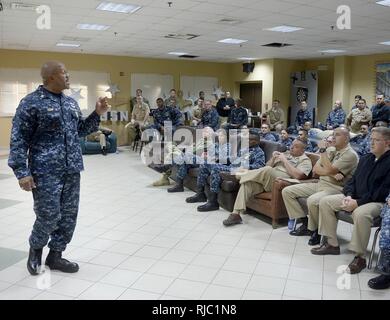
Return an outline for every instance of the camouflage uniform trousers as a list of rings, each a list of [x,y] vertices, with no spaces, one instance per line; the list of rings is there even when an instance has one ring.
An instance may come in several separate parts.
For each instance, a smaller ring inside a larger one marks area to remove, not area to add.
[[[79,205],[80,187],[80,173],[72,174],[55,174],[37,175],[33,177],[37,188],[33,189],[34,209],[36,218],[29,241],[32,248],[37,249],[43,248],[47,243],[50,236],[49,248],[55,251],[64,251],[67,245],[71,240],[75,229]]]
[[[380,237],[379,244],[381,251],[380,259],[377,268],[380,273],[386,275],[390,275],[390,206],[387,204],[385,204],[381,212],[382,222]],[[390,194],[386,200],[387,202],[390,198]]]
[[[204,164],[200,165],[199,169],[199,173],[197,179],[197,187],[202,188],[206,185],[207,179],[210,175],[210,191],[214,193],[218,193],[220,191],[220,187],[222,182],[222,179],[220,175],[220,172],[230,172],[231,168],[231,166],[223,164],[217,164]]]

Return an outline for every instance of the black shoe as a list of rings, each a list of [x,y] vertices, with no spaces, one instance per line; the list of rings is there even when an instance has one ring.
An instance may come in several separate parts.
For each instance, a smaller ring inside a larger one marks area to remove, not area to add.
[[[77,263],[74,263],[62,258],[62,252],[50,250],[50,251],[46,259],[45,264],[46,265],[51,269],[49,270],[58,270],[67,273],[74,273],[78,271],[79,267]]]
[[[295,236],[311,236],[311,231],[307,229],[307,224],[303,223],[298,229],[294,230],[293,230],[288,234]]]
[[[380,290],[390,288],[390,275],[380,275],[380,276],[373,278],[368,281],[368,286],[373,289],[378,290]]]
[[[170,193],[180,192],[184,192],[184,190],[183,183],[181,182],[176,182],[174,186],[170,188],[169,188],[166,190]]]
[[[41,265],[42,249],[34,249],[30,248],[27,263],[27,268],[30,274],[33,275],[38,275],[40,270]]]
[[[218,194],[212,192],[211,191],[210,196],[206,204],[202,205],[197,207],[197,211],[202,212],[212,211],[219,210],[219,204],[217,198]]]
[[[319,245],[321,242],[321,235],[318,234],[318,230],[315,230],[311,235],[311,236],[308,243],[310,246]]]
[[[102,153],[105,157],[107,154],[107,152],[106,147],[102,147]]]
[[[193,196],[186,198],[186,202],[189,203],[207,202],[207,198],[203,190],[199,192],[198,192]]]

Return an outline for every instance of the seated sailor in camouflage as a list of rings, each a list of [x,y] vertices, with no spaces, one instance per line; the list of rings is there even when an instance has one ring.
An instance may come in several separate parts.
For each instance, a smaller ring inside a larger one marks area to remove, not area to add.
[[[369,153],[370,153],[370,134],[369,130],[368,125],[362,125],[360,131],[361,132],[350,140],[351,144],[359,156],[360,157],[361,157]]]
[[[154,124],[147,127],[147,129],[155,129],[159,131],[159,133],[164,134],[164,128],[165,124],[171,125],[173,133],[177,128],[177,127],[183,124],[181,112],[177,108],[166,106],[164,106],[164,102],[162,98],[157,98],[156,102],[157,104],[157,108],[152,110],[151,114],[154,119]]]
[[[289,137],[289,136],[288,132],[284,129],[282,129],[280,135],[279,143],[287,147],[285,148],[288,150],[289,150],[293,141],[293,138]]]
[[[209,127],[211,127],[215,132],[219,127],[219,117],[218,113],[214,107],[212,106],[212,102],[209,100],[205,100],[204,105],[204,111],[203,111],[200,123],[198,124],[198,128]]]
[[[86,141],[95,142],[99,142],[101,148],[101,152],[105,157],[107,154],[107,136],[109,136],[112,132],[112,130],[107,128],[99,127],[99,130],[90,134],[86,137]]]
[[[51,269],[59,270],[65,272],[77,272],[79,268],[77,264],[62,258],[62,253],[72,238],[76,223],[79,203],[80,173],[83,169],[82,155],[79,138],[98,130],[100,115],[107,111],[108,107],[106,98],[100,98],[96,104],[95,111],[84,120],[77,102],[70,97],[64,95],[62,91],[69,88],[69,76],[63,63],[51,61],[42,65],[41,74],[44,83],[36,90],[22,99],[16,111],[11,132],[10,153],[8,164],[13,170],[19,182],[20,187],[26,191],[32,191],[33,195],[36,220],[29,240],[30,248],[27,264],[28,271],[33,275],[37,275],[40,269],[42,250],[50,238],[49,246],[50,250],[45,263]]]
[[[204,127],[202,131],[202,137],[198,142],[197,140],[193,148],[192,153],[183,153],[177,155],[173,158],[174,166],[177,166],[177,172],[176,181],[175,185],[166,190],[171,193],[176,192],[184,192],[183,181],[186,176],[187,176],[189,169],[198,167],[202,164],[210,161],[215,163],[217,146],[214,143],[214,136],[215,134],[212,128],[208,127]]]
[[[309,141],[308,135],[308,131],[307,131],[303,129],[298,131],[298,138],[302,139],[306,144],[307,145],[305,151],[305,152],[309,152],[313,153],[317,151],[318,149],[316,145],[310,140]]]
[[[225,164],[221,163],[201,165],[197,181],[198,191],[196,195],[185,200],[188,202],[204,202],[201,198],[201,194],[204,193],[204,189],[208,176],[210,176],[210,194],[207,199],[207,203],[198,207],[197,210],[201,212],[219,210],[218,195],[222,181],[221,172],[241,171],[247,169],[252,170],[262,168],[265,164],[265,156],[263,150],[259,147],[260,139],[258,135],[251,134],[249,137],[249,148],[239,150],[239,156],[232,160],[230,164]]]
[[[342,103],[340,100],[336,100],[334,105],[332,109],[329,113],[326,120],[326,129],[329,130],[333,130],[337,128],[342,124],[344,124],[346,116],[346,114],[342,107]]]
[[[381,252],[379,261],[376,269],[381,275],[371,279],[368,282],[368,286],[373,289],[385,289],[390,288],[390,192],[386,200],[386,203],[382,209],[381,214],[382,220],[380,236],[379,245]]]
[[[270,132],[270,128],[268,124],[264,123],[261,126],[260,138],[263,140],[276,142],[276,139],[274,135]]]
[[[244,127],[247,126],[248,122],[248,114],[247,110],[243,107],[242,106],[242,99],[236,99],[234,107],[232,107],[230,114],[229,114],[227,123],[223,124],[222,127],[227,130],[232,129],[239,129]]]

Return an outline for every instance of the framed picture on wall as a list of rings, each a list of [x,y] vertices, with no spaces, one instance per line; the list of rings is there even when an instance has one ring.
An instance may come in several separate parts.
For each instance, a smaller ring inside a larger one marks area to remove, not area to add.
[[[386,62],[382,63],[377,63],[376,66],[376,84],[375,93],[376,95],[381,94],[383,94],[385,99],[389,99],[390,97],[390,62]]]

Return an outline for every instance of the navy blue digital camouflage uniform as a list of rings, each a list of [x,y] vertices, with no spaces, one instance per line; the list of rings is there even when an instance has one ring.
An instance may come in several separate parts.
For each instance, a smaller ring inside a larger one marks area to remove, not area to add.
[[[350,142],[354,150],[356,151],[359,156],[360,157],[369,153],[370,151],[370,134],[363,135],[359,134],[352,138],[351,138]]]
[[[241,107],[234,107],[229,115],[227,123],[223,127],[228,130],[231,129],[237,129],[247,125],[248,123],[248,113],[246,109],[240,106]]]
[[[299,109],[301,110],[298,110],[294,124],[297,129],[298,126],[303,127],[305,122],[309,121],[312,122],[312,119],[311,112],[310,112],[307,110],[303,111],[305,110]]]
[[[230,172],[232,169],[242,167],[247,168],[251,170],[257,169],[265,166],[265,155],[262,149],[258,146],[253,146],[239,151],[239,156],[232,161],[230,165],[226,164],[205,164],[200,166],[199,174],[197,180],[197,187],[204,187],[206,183],[208,176],[210,176],[210,191],[217,194],[220,190],[222,179],[219,172]]]
[[[293,138],[289,137],[287,139],[283,140],[281,139],[279,140],[280,144],[284,145],[285,147],[286,145],[287,150],[290,150],[291,144],[292,146]]]
[[[381,212],[382,222],[379,242],[379,246],[381,250],[381,256],[377,268],[379,272],[386,275],[390,275],[390,207],[387,203],[390,199],[390,193],[386,200],[386,202]]]
[[[209,109],[211,110],[205,110],[203,111],[200,123],[198,124],[198,128],[211,127],[215,132],[219,127],[219,116],[217,110],[214,108]]]
[[[276,137],[271,132],[265,133],[267,134],[260,133],[260,136],[261,140],[271,141],[276,142]]]
[[[330,111],[327,117],[326,122],[326,126],[332,126],[333,128],[334,129],[345,123],[346,114],[344,110],[340,107],[334,110]]]
[[[33,195],[36,218],[29,241],[32,249],[42,249],[47,243],[50,236],[49,248],[55,251],[64,251],[67,244],[71,241],[75,227],[78,212],[80,184],[80,173],[83,169],[82,155],[79,138],[87,135],[98,130],[100,118],[96,111],[89,115],[84,121],[79,107],[75,100],[63,94],[54,94],[39,86],[37,90],[22,99],[16,111],[11,132],[10,153],[8,164],[13,170],[18,180],[32,175],[36,186],[32,191]]]
[[[193,153],[184,153],[178,157],[174,158],[174,163],[177,167],[177,175],[176,173],[177,178],[183,180],[188,173],[189,169],[198,167],[202,164],[207,163],[208,159],[212,161],[216,161],[218,154],[219,145],[218,143],[214,145],[210,139],[205,140],[201,138],[201,141],[194,146]],[[207,152],[207,157],[204,158],[199,155],[199,152]]]
[[[164,127],[164,122],[166,121],[170,121],[172,126],[172,132],[174,132],[177,128],[179,126],[183,124],[182,119],[182,115],[179,109],[174,107],[166,106],[165,105],[162,109],[156,108],[158,109],[153,109],[151,112],[154,119],[154,124],[150,125],[147,129],[153,129],[160,130],[163,125]]]

